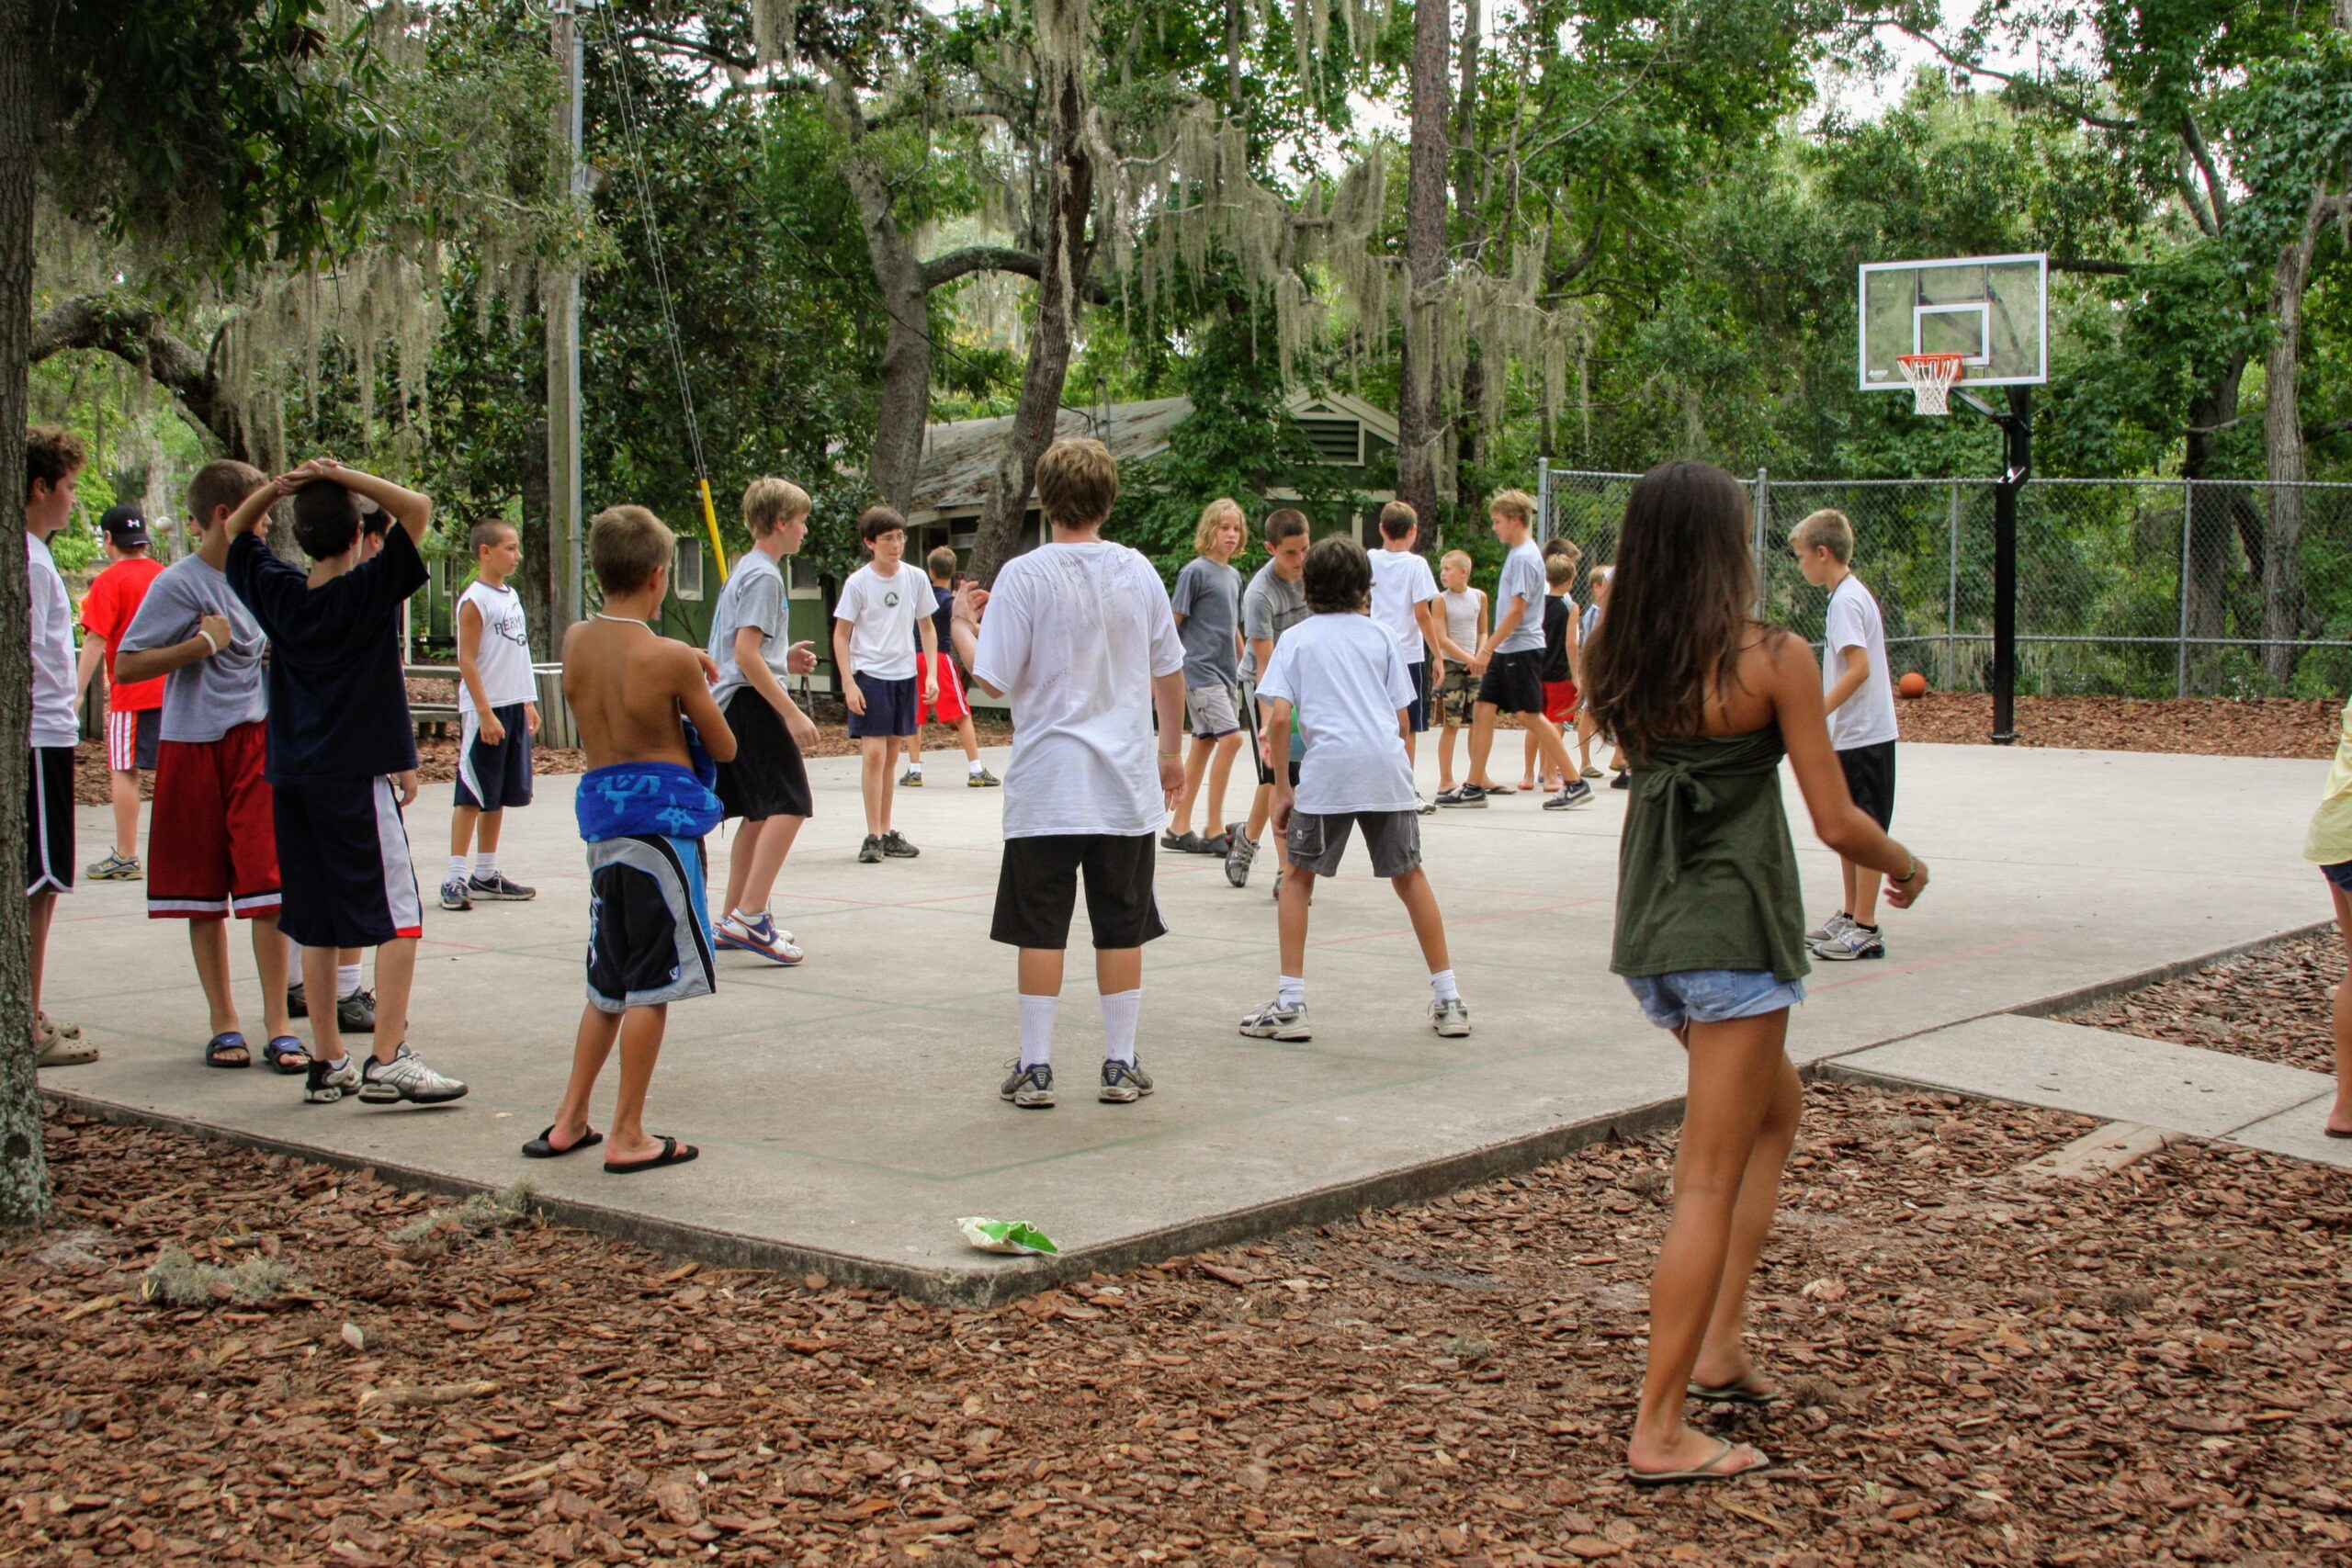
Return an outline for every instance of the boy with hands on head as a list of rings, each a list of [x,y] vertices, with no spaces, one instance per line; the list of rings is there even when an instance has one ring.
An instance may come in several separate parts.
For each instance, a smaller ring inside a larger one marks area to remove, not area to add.
[[[306,993],[314,998],[337,995],[337,949],[376,946],[378,994],[373,1055],[364,1066],[345,1055],[337,1009],[311,1008],[314,1043],[304,1093],[310,1103],[332,1103],[353,1094],[370,1103],[443,1103],[467,1094],[465,1083],[429,1068],[407,1043],[408,1011],[423,908],[401,812],[417,795],[416,750],[398,642],[400,606],[428,581],[419,548],[433,511],[427,497],[322,457],[311,459],[249,497],[228,520],[227,579],[270,641],[267,766],[282,885],[280,927],[301,952]],[[273,555],[256,530],[270,503],[291,495],[296,539],[314,560],[308,573]],[[392,521],[377,547],[358,505],[364,500]]]

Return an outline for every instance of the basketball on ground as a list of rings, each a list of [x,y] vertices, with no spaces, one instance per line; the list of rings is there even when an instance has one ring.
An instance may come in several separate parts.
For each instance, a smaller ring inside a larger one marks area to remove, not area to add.
[[[1900,681],[1898,689],[1901,696],[1907,699],[1915,699],[1924,696],[1928,690],[1928,682],[1924,674],[1915,671],[1905,674]]]

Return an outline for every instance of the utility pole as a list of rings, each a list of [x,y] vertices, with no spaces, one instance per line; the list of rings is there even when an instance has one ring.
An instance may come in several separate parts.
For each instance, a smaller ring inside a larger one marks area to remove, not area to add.
[[[560,646],[563,631],[582,617],[582,506],[579,344],[580,280],[577,272],[568,267],[548,276],[543,285],[547,348],[550,577],[550,646]],[[552,0],[551,52],[563,85],[555,109],[557,174],[575,201],[587,193],[586,169],[582,160],[582,45],[573,0]]]

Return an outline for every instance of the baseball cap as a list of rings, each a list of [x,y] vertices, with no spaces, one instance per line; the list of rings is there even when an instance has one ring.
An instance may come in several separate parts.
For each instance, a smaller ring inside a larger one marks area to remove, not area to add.
[[[140,508],[133,505],[118,505],[106,511],[99,521],[100,529],[119,546],[128,547],[146,545],[151,541],[147,525]]]

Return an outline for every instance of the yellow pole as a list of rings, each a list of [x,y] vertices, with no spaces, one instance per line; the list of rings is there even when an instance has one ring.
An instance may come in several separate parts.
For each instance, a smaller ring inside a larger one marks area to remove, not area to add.
[[[729,571],[727,558],[720,538],[708,479],[706,475],[699,479],[699,491],[708,536],[721,582],[726,581]]]

